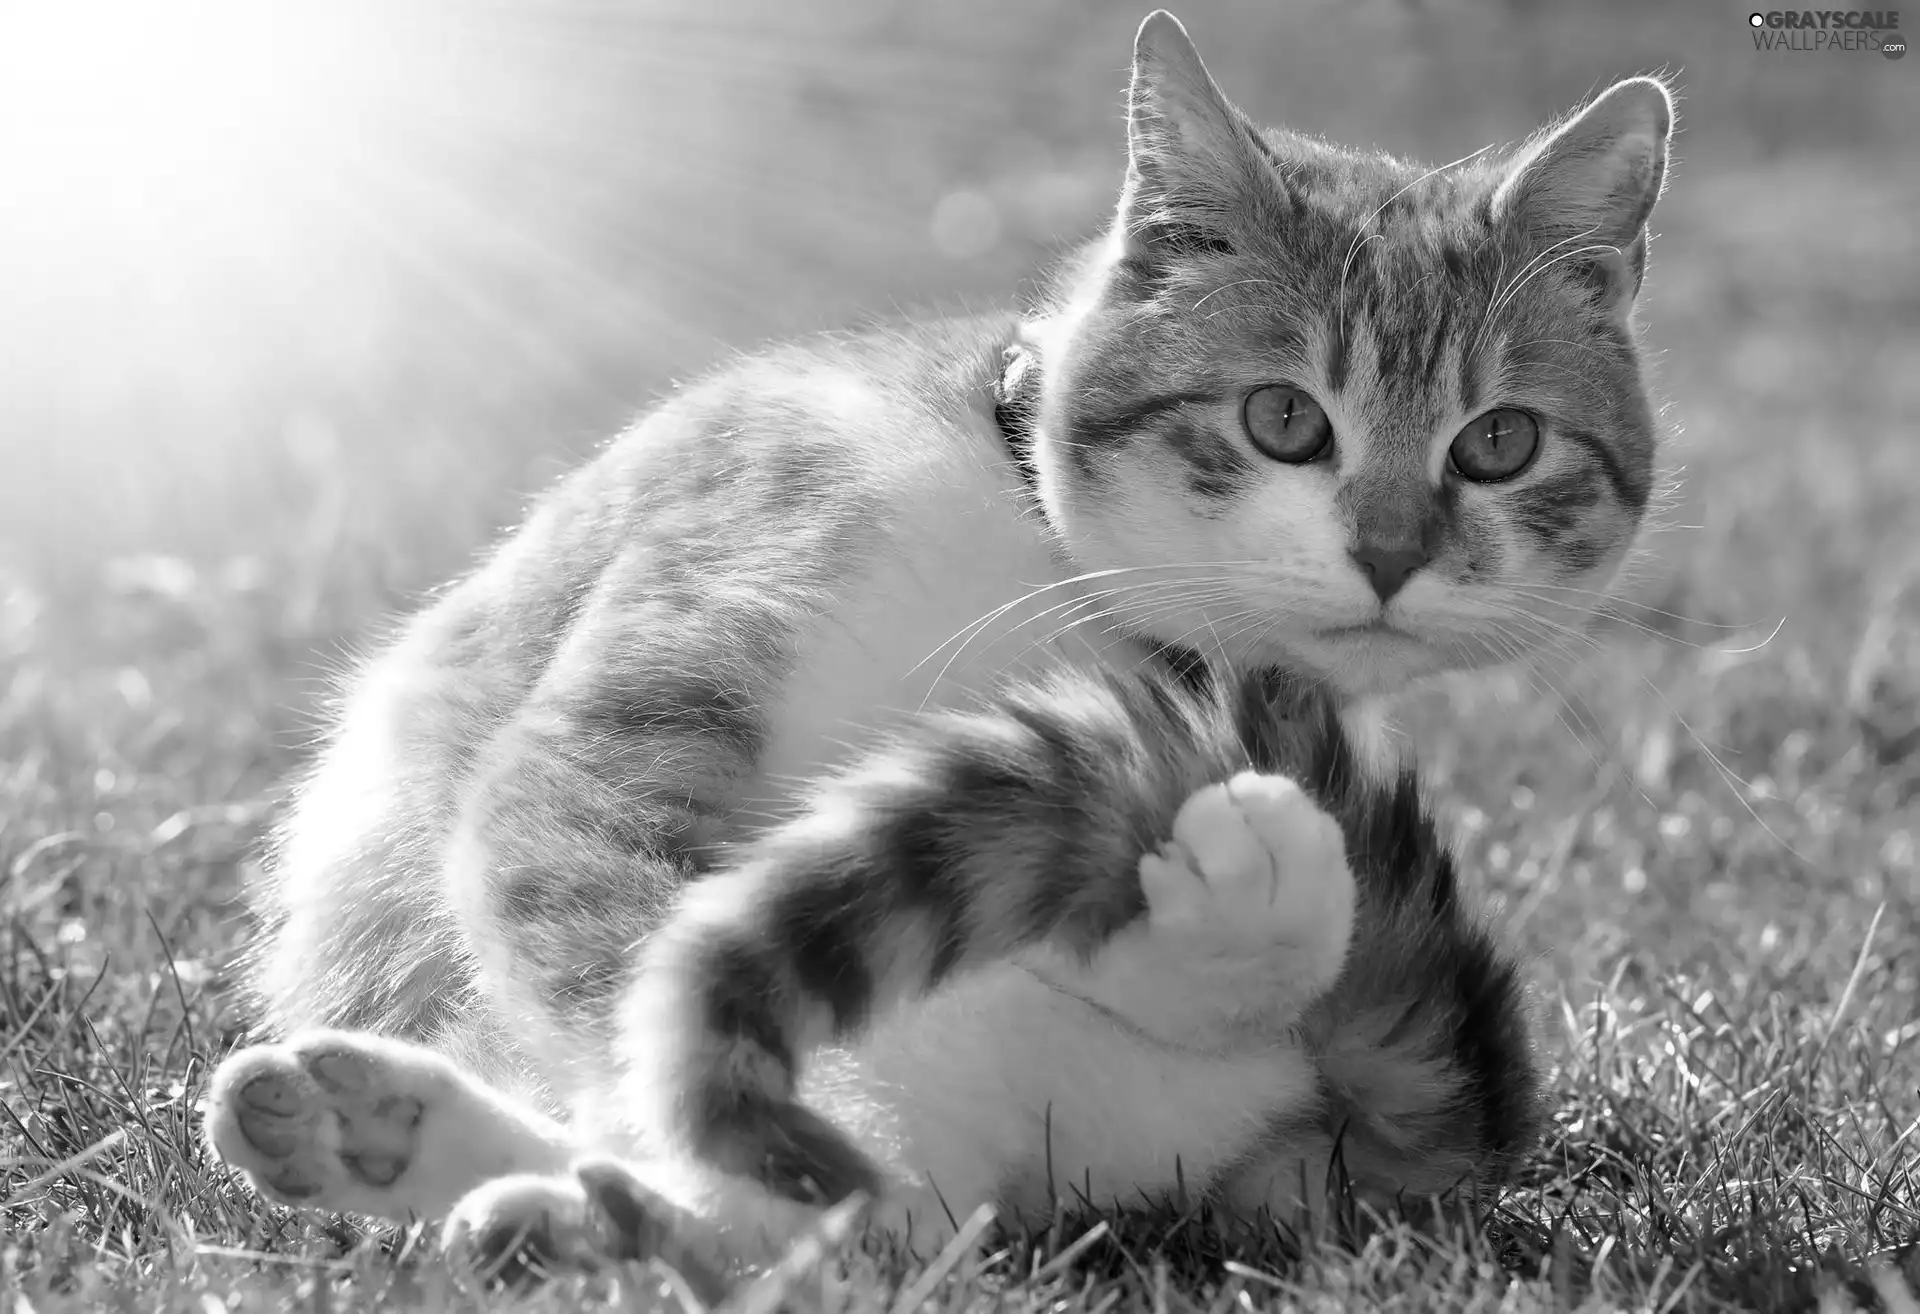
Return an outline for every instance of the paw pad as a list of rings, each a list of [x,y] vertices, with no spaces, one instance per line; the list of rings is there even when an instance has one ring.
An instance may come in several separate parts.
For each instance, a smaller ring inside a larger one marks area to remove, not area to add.
[[[267,1196],[289,1203],[318,1203],[340,1208],[362,1208],[364,1191],[392,1188],[409,1170],[426,1104],[422,1098],[393,1088],[419,1082],[423,1075],[369,1044],[358,1052],[349,1038],[319,1033],[286,1045],[254,1046],[231,1055],[215,1073],[207,1121],[210,1139],[221,1158],[244,1173]]]

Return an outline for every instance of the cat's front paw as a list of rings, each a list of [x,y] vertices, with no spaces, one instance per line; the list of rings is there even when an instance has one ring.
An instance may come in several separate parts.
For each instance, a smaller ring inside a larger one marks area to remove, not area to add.
[[[728,1283],[715,1256],[704,1253],[688,1216],[651,1190],[626,1163],[612,1158],[588,1158],[559,1173],[511,1175],[484,1182],[457,1203],[443,1228],[442,1243],[448,1254],[493,1281],[520,1287],[561,1272],[591,1272],[610,1263],[659,1259],[675,1269],[703,1302],[712,1305],[725,1297]]]
[[[524,1173],[486,1180],[456,1203],[442,1230],[442,1247],[459,1263],[472,1268],[488,1280],[518,1287],[566,1271],[591,1271],[613,1255],[605,1229],[580,1180],[571,1173],[538,1174]]]
[[[1312,978],[1331,984],[1344,959],[1354,919],[1355,888],[1339,823],[1287,777],[1246,772],[1195,792],[1177,812],[1170,841],[1141,860],[1139,873],[1147,904],[1149,934],[1182,936],[1254,952],[1284,945]]]

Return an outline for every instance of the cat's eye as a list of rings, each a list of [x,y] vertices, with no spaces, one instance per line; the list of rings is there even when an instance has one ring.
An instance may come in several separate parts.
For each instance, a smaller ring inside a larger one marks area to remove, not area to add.
[[[1477,482],[1494,482],[1513,477],[1527,467],[1539,448],[1538,422],[1526,412],[1510,409],[1498,409],[1471,420],[1458,434],[1450,447],[1451,462],[1461,476]]]
[[[1295,464],[1308,462],[1319,456],[1329,447],[1332,437],[1331,423],[1323,408],[1302,390],[1288,385],[1271,385],[1254,390],[1246,397],[1243,407],[1243,423],[1251,439],[1263,453],[1276,460]]]

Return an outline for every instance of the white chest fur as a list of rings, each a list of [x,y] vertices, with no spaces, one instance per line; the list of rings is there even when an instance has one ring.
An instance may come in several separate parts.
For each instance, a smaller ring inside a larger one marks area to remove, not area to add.
[[[769,717],[769,739],[759,773],[745,792],[746,815],[762,817],[785,806],[804,782],[847,760],[879,732],[920,710],[962,704],[1009,674],[1034,671],[1064,659],[1084,663],[1117,657],[1122,643],[1098,624],[1097,587],[1079,583],[1005,459],[1000,436],[982,416],[928,442],[919,468],[901,473],[878,547],[799,641],[797,663]]]

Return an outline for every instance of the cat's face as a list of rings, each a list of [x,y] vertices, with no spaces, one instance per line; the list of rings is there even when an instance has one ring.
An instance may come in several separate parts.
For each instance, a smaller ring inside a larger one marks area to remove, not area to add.
[[[1655,429],[1629,317],[1644,261],[1644,226],[1663,177],[1671,109],[1664,87],[1645,78],[1620,84],[1561,129],[1499,159],[1475,158],[1437,171],[1253,127],[1220,97],[1176,22],[1157,13],[1141,30],[1132,95],[1130,172],[1117,223],[1034,334],[1041,363],[1041,491],[1081,569],[1104,572],[1125,625],[1232,660],[1307,666],[1351,693],[1385,691],[1422,674],[1507,660],[1568,638],[1613,579],[1639,528],[1654,480]]]

